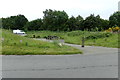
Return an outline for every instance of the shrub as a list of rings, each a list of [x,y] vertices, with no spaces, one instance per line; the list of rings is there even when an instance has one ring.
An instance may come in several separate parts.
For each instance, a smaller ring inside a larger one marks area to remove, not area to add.
[[[108,28],[110,29],[105,30],[105,32],[119,32],[120,31],[120,27],[116,26],[117,27]]]
[[[105,32],[106,33],[101,33],[91,34],[85,37],[85,39],[95,39],[102,38],[109,37],[113,34],[108,32],[107,33]]]

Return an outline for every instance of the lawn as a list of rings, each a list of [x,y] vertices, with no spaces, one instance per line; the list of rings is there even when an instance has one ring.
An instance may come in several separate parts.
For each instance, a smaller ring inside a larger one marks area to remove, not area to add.
[[[36,37],[40,36],[38,37],[42,38],[46,36],[50,36],[48,35],[54,36],[54,35],[58,36],[62,39],[64,39],[66,43],[76,44],[81,45],[82,43],[82,37],[86,38],[85,39],[85,45],[95,46],[99,46],[108,47],[116,48],[120,47],[118,45],[118,33],[103,32],[96,32],[82,31],[78,31],[64,32],[59,32],[45,31],[28,31],[27,33],[28,35],[26,36],[30,38],[33,37],[34,34]]]
[[[34,40],[30,38],[25,37],[18,35],[12,33],[12,31],[6,30],[3,29],[2,32],[1,42],[2,40],[1,44],[2,42],[2,55],[62,55],[75,54],[79,54],[83,53],[79,50],[75,48],[69,46],[63,45],[64,46],[59,46],[58,43],[54,42],[52,43],[40,41]]]

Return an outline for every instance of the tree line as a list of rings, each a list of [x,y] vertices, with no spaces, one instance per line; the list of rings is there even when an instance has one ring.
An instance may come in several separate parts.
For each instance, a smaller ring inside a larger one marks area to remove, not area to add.
[[[69,17],[67,13],[64,11],[60,11],[48,9],[47,9],[42,13],[44,14],[43,19],[39,18],[41,19],[31,20],[33,21],[28,21],[28,20],[25,16],[20,14],[21,15],[6,17],[8,18],[2,18],[2,24],[4,29],[21,29],[26,31],[31,30],[42,30],[59,31],[65,31],[82,30],[86,30],[91,31],[95,30],[100,31],[107,29],[110,27],[120,26],[120,11],[114,12],[109,18],[109,20],[102,19],[99,15],[95,16],[96,15],[92,14],[84,19],[83,18],[83,17],[79,15],[77,17],[71,16],[73,17]]]

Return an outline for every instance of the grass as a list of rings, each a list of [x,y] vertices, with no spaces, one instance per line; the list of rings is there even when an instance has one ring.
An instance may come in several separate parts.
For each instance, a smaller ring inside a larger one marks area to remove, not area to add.
[[[79,54],[83,53],[79,50],[75,48],[63,45],[62,47],[57,44],[59,43],[54,43],[56,42],[52,43],[46,42],[34,40],[29,38],[17,35],[12,33],[12,31],[6,30],[3,29],[2,32],[2,55],[60,55],[75,54]]]
[[[110,47],[115,48],[119,48],[118,43],[118,33],[114,33],[102,32],[96,32],[82,31],[78,31],[64,32],[59,32],[45,31],[30,31],[26,33],[28,34],[27,37],[32,37],[33,35],[38,36],[40,36],[42,38],[45,36],[51,35],[55,35],[60,37],[60,38],[65,40],[66,43],[76,44],[81,45],[82,43],[82,37],[85,37],[85,45],[96,46]]]
[[[115,48],[119,48],[118,43],[118,34],[113,34],[109,37],[99,38],[94,40],[90,40],[92,39],[86,41],[86,45],[92,45],[97,46],[110,47]]]

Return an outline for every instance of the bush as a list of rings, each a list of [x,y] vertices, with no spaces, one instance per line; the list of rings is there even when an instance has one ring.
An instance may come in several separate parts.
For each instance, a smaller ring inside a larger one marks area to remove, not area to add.
[[[108,28],[110,29],[105,30],[105,32],[119,32],[120,31],[120,27],[116,26],[117,27]]]
[[[87,39],[95,39],[102,38],[109,37],[113,34],[111,33],[107,33],[109,32],[105,33],[107,32],[103,33],[99,33],[91,34],[88,36],[84,38]]]

